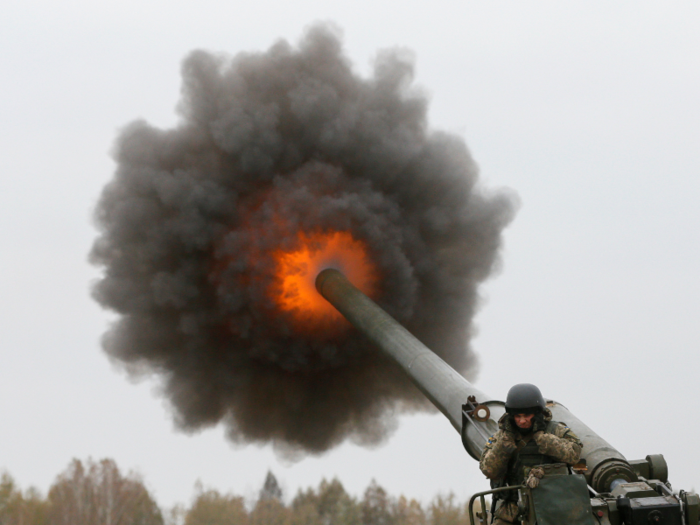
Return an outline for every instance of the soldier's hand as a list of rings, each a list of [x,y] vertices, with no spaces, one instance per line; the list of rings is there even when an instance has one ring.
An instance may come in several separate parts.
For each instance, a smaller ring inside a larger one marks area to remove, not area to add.
[[[532,428],[533,433],[537,433],[537,432],[546,430],[547,426],[547,422],[544,419],[544,413],[537,413],[533,419],[533,430]]]
[[[544,477],[544,470],[540,467],[535,467],[530,470],[529,475],[525,483],[529,488],[533,489],[539,487],[539,480]]]

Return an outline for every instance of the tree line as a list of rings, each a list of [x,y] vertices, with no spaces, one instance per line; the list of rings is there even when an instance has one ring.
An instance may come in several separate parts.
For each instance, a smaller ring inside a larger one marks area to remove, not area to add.
[[[402,496],[394,497],[373,480],[359,499],[347,493],[339,480],[322,480],[318,487],[299,491],[289,504],[284,503],[282,490],[273,474],[269,472],[255,502],[247,504],[243,497],[197,486],[190,507],[180,506],[164,511],[159,507],[147,489],[141,477],[135,473],[123,474],[112,459],[82,461],[74,459],[56,479],[45,496],[33,487],[22,491],[6,471],[0,478],[0,525],[469,525],[467,502],[459,502],[454,495],[437,496],[425,506],[416,500]]]

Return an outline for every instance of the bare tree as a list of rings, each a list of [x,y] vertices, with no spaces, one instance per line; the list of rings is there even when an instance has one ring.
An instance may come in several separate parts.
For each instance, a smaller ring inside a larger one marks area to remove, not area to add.
[[[403,525],[425,525],[428,523],[426,514],[417,500],[413,499],[409,500],[402,495],[393,503],[393,513],[396,523]]]
[[[164,525],[161,512],[145,487],[140,477],[132,473],[125,477],[120,472],[115,462],[110,459],[104,459],[98,462],[88,460],[84,466],[80,460],[74,459],[65,471],[59,475],[50,490],[48,498],[50,503],[49,518],[49,525]]]
[[[291,525],[292,513],[283,503],[276,499],[272,498],[270,499],[259,499],[255,506],[249,515],[249,525]]]
[[[200,486],[198,494],[191,508],[187,511],[183,525],[247,525],[248,521],[248,515],[242,497],[230,495],[223,495],[215,490],[202,491]]]
[[[430,521],[432,525],[469,525],[468,504],[462,504],[456,500],[455,495],[451,493],[446,496],[439,495],[434,498],[430,505],[429,513],[430,515]]]
[[[3,473],[0,479],[0,525],[47,525],[48,521],[48,503],[41,495],[37,489],[30,488],[23,494],[16,485],[12,477],[7,473]]]
[[[362,525],[394,525],[394,518],[391,507],[391,499],[385,489],[378,485],[374,478],[368,487],[365,491],[361,506]]]

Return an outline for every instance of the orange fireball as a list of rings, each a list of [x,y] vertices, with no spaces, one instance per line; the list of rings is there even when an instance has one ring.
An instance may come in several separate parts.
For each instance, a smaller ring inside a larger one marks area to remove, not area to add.
[[[278,251],[273,255],[276,262],[275,283],[272,288],[273,297],[281,310],[291,315],[296,325],[302,328],[315,328],[337,324],[343,318],[315,289],[315,278],[325,268],[335,268],[341,271],[361,290],[370,297],[374,296],[377,282],[375,269],[369,257],[367,246],[363,241],[355,239],[349,232],[341,231],[310,233],[299,232],[297,247],[291,251]]]

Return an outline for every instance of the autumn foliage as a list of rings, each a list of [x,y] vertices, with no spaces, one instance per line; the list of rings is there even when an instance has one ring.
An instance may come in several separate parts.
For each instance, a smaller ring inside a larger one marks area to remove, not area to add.
[[[467,525],[469,521],[466,504],[457,501],[453,495],[437,496],[426,507],[414,499],[390,496],[376,481],[372,481],[360,499],[348,494],[339,480],[322,480],[318,487],[299,491],[289,502],[285,502],[283,493],[274,475],[269,472],[255,502],[234,494],[223,494],[213,489],[205,489],[201,483],[197,484],[190,507],[179,506],[163,511],[159,508],[140,476],[134,473],[123,474],[112,459],[82,461],[74,459],[63,472],[59,474],[45,498],[36,489],[20,490],[9,474],[4,473],[0,479],[0,525]]]

